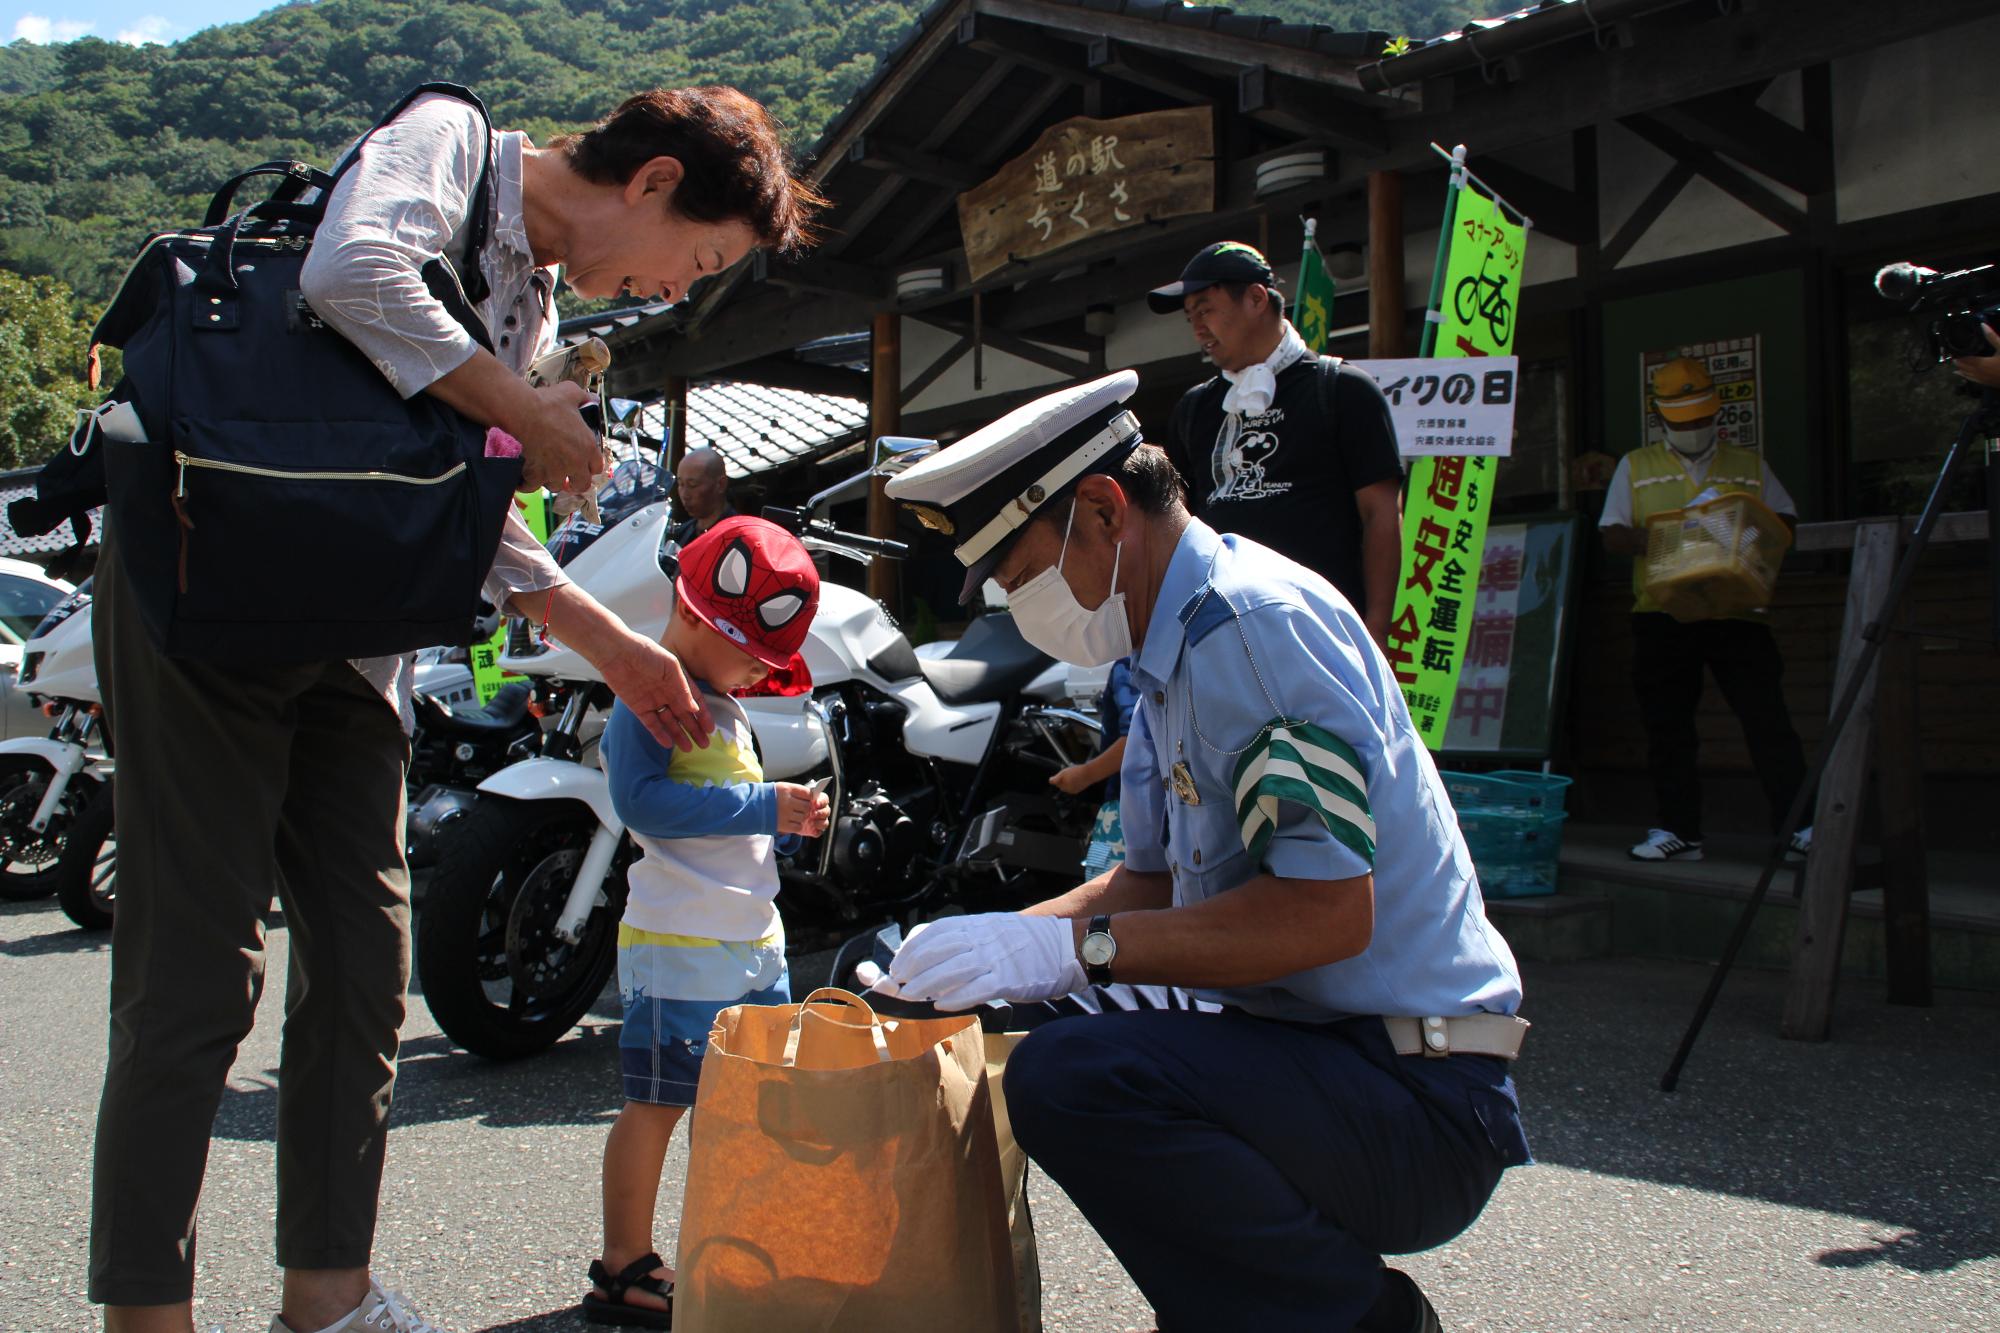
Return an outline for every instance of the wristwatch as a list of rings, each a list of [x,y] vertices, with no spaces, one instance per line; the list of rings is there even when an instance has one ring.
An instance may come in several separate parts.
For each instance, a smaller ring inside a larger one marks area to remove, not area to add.
[[[1111,965],[1117,955],[1117,944],[1111,932],[1111,917],[1101,914],[1091,918],[1079,949],[1079,955],[1084,967],[1086,978],[1092,985],[1107,985],[1112,983]]]

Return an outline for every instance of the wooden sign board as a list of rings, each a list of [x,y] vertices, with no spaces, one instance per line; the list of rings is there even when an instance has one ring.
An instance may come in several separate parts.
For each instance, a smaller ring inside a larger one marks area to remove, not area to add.
[[[1213,108],[1189,107],[1106,120],[1077,117],[1048,128],[1027,152],[1009,162],[994,177],[958,198],[969,276],[975,282],[1012,261],[1032,259],[1089,238],[1167,218],[1209,212],[1215,207],[1216,170]]]

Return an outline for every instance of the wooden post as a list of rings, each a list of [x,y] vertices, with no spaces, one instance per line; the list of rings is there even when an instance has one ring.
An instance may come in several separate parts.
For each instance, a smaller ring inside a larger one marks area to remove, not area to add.
[[[1378,170],[1368,177],[1369,237],[1369,355],[1377,359],[1406,356],[1404,272],[1403,186],[1400,174]]]
[[[664,469],[671,475],[677,472],[678,465],[688,450],[688,424],[687,417],[689,384],[684,376],[669,376],[666,381],[665,392],[666,436],[662,448]]]
[[[1876,694],[1881,675],[1879,659],[1831,753],[1817,796],[1813,848],[1806,867],[1797,941],[1781,1023],[1781,1036],[1819,1042],[1827,1038],[1854,873],[1854,855],[1877,719]],[[1840,698],[1863,650],[1863,631],[1883,615],[1899,547],[1899,519],[1865,521],[1856,525],[1839,661],[1832,695]]]
[[[1932,1004],[1927,872],[1922,815],[1922,769],[1919,755],[1915,642],[1905,633],[1884,645],[1877,689],[1876,738],[1876,789],[1883,863],[1884,919],[1889,1002],[1926,1007]]]
[[[900,316],[892,310],[874,314],[871,343],[870,457],[874,438],[899,433],[902,383],[900,363]],[[894,504],[886,494],[884,480],[878,477],[871,482],[868,505],[868,534],[882,539],[895,537]],[[877,560],[869,566],[868,590],[870,595],[895,613],[897,609],[897,567],[893,561]]]

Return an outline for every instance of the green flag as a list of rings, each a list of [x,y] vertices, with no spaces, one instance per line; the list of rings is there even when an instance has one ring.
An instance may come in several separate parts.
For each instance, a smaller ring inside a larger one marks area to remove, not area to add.
[[[1335,293],[1334,283],[1326,269],[1316,241],[1316,219],[1306,218],[1304,222],[1304,244],[1295,299],[1294,324],[1305,343],[1314,353],[1323,353],[1328,339],[1331,309]]]

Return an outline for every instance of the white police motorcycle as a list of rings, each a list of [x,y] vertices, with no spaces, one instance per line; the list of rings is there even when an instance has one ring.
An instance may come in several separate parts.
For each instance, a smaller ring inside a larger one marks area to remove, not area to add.
[[[812,678],[810,694],[743,698],[768,780],[825,780],[835,816],[826,835],[781,849],[780,910],[794,955],[831,950],[864,927],[937,915],[942,910],[1011,907],[1073,882],[1095,807],[1049,786],[1050,774],[1095,752],[1096,719],[1065,707],[1064,668],[1023,641],[1007,615],[983,616],[943,655],[920,656],[877,602],[827,579],[817,616],[801,651]],[[565,703],[539,754],[491,775],[460,822],[419,907],[415,963],[421,991],[444,1032],[469,1051],[495,1059],[529,1055],[559,1040],[596,1001],[613,966],[628,868],[640,853],[613,809],[594,746],[612,699],[592,668],[570,649],[552,644],[544,651],[502,655],[505,669],[559,683]],[[658,638],[672,613],[671,506],[661,499],[607,530],[565,567],[568,574],[636,631]],[[804,510],[766,509],[765,516],[797,533],[809,549],[859,563],[904,555],[901,544],[839,531],[816,514],[827,504],[865,492],[870,476],[899,470],[936,448],[933,442],[887,438],[877,443],[878,466],[813,497]]]
[[[37,699],[53,723],[48,736],[0,740],[0,840],[9,870],[2,893],[9,897],[57,895],[61,908],[80,928],[108,929],[115,897],[115,844],[111,782],[113,764],[104,744],[101,697],[93,657],[90,585],[86,584],[49,612],[23,646],[22,664],[12,687]]]

